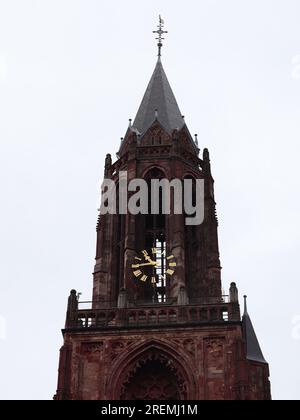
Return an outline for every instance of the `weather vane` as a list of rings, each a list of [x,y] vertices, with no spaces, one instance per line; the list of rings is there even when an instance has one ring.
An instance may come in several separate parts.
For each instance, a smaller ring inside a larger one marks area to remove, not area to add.
[[[152,32],[158,34],[158,38],[155,39],[158,40],[158,55],[160,58],[161,54],[161,49],[163,45],[162,42],[164,40],[163,35],[169,32],[163,30],[164,26],[164,21],[161,16],[160,14],[159,17],[159,21],[158,30]]]

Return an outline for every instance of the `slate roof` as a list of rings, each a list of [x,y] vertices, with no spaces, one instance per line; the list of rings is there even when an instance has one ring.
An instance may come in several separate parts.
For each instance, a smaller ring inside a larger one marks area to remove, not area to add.
[[[244,336],[246,341],[247,357],[248,360],[255,361],[262,363],[267,363],[264,357],[258,340],[255,331],[250,317],[247,310],[247,306],[246,297],[245,298],[245,307],[244,314],[242,319]]]
[[[154,71],[147,88],[132,127],[132,128],[138,130],[139,134],[144,134],[147,129],[152,125],[156,118],[166,130],[170,133],[175,129],[181,129],[185,123],[170,85],[162,65],[161,59],[159,57]]]

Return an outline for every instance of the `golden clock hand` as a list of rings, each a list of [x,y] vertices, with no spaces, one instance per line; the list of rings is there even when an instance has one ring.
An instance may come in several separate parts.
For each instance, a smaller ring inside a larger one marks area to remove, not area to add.
[[[150,261],[148,262],[154,265],[157,265],[157,262],[152,260],[150,256],[145,259],[148,261]]]
[[[152,261],[151,262],[143,264],[141,265],[148,266],[152,266],[156,265],[156,263]]]
[[[153,262],[152,260],[152,262],[140,264],[137,264],[133,267],[136,268],[137,268],[145,266],[152,266],[156,265],[156,262]]]

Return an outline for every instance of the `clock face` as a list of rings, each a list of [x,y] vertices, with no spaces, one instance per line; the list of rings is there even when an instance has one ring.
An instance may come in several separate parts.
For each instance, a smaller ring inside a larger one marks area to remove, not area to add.
[[[154,287],[166,284],[167,276],[172,276],[175,272],[177,264],[174,255],[167,256],[165,251],[161,251],[161,250],[157,248],[153,248],[150,250],[144,250],[139,253],[134,259],[132,266],[133,274],[136,279],[143,283],[150,282]]]

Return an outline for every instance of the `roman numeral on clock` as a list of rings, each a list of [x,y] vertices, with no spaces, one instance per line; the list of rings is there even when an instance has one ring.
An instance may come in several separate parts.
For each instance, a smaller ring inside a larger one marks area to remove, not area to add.
[[[142,271],[141,270],[137,270],[133,272],[133,273],[135,277],[140,277],[138,276],[142,275]]]

